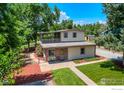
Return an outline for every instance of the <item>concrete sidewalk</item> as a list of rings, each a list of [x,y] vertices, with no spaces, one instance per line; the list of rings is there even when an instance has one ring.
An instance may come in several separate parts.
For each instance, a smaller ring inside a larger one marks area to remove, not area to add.
[[[90,85],[98,85],[96,83],[89,78],[83,73],[77,69],[77,68],[73,66],[74,67],[70,67],[70,68],[79,78],[85,82],[85,84]]]
[[[94,61],[90,62],[80,63],[81,64],[76,64],[72,61],[65,62],[61,63],[51,64],[48,63],[49,66],[51,70],[54,70],[63,68],[67,68],[79,66],[84,65],[96,63],[103,62],[109,59],[104,59],[102,60]],[[43,64],[43,63],[42,62],[42,64]],[[43,67],[42,68],[43,70]]]

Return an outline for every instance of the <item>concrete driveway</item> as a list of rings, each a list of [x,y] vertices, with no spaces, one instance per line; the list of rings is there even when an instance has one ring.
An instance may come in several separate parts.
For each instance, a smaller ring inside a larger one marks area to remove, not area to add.
[[[122,58],[122,54],[116,53],[114,53],[110,51],[104,49],[98,48],[96,48],[96,54],[110,59]]]

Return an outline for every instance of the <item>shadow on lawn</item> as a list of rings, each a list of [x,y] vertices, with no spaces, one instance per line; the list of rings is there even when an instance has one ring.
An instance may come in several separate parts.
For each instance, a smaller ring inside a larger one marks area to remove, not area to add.
[[[34,74],[28,75],[16,76],[15,78],[16,84],[14,85],[22,85],[23,84],[32,82],[40,80],[42,83],[42,81],[46,81],[46,82],[52,79],[52,76],[50,72],[42,74]]]
[[[101,67],[106,68],[110,68],[110,70],[121,71],[124,73],[124,66],[122,61],[116,59],[112,59],[108,61],[100,64]]]

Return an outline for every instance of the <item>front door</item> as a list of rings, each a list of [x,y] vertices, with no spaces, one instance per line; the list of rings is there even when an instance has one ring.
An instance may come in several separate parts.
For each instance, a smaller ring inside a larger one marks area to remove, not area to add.
[[[67,60],[67,54],[68,56],[67,52],[67,48],[60,48],[56,49],[56,59],[61,61],[66,60]]]

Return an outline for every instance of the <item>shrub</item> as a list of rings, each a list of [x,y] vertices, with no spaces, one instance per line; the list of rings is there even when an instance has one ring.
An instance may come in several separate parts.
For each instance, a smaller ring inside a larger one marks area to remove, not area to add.
[[[21,67],[24,63],[21,59],[20,55],[20,51],[18,50],[11,50],[7,52],[6,52],[5,56],[4,54],[0,54],[0,62],[1,60],[0,69],[0,85],[10,85],[15,84],[14,75],[14,71]]]
[[[99,66],[106,68],[111,67],[115,66],[114,65],[112,61],[108,61],[103,63]]]

